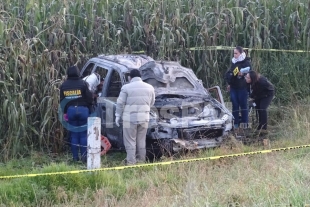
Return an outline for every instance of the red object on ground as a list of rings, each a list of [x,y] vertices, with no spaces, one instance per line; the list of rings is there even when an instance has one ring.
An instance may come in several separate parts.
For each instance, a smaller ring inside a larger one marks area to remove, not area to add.
[[[109,149],[111,148],[111,144],[108,139],[108,138],[102,135],[101,136],[101,147],[104,149],[101,151],[101,155],[102,155],[106,154]]]

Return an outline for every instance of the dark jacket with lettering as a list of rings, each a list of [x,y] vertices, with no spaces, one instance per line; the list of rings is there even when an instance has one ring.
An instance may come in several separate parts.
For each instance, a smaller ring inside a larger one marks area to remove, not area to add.
[[[275,89],[273,84],[267,80],[267,78],[261,75],[257,82],[253,85],[251,85],[251,92],[250,97],[254,99],[256,101],[266,97],[273,96],[274,95],[274,91]]]
[[[77,67],[73,66],[67,69],[67,74],[68,78],[67,79],[60,87],[60,105],[63,112],[66,113],[69,106],[85,106],[89,108],[91,110],[93,102],[93,94],[89,91],[87,83],[79,77],[79,71]]]
[[[243,68],[250,67],[250,69],[252,69],[250,61],[250,58],[246,57],[243,61],[240,61],[235,63],[231,63],[231,66],[227,72],[226,71],[225,78],[226,82],[230,85],[231,88],[237,89],[248,88],[247,84],[245,80],[244,76],[238,76],[238,72]]]

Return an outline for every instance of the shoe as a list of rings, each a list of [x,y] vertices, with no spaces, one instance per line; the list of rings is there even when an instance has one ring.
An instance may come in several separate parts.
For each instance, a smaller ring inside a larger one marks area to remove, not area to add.
[[[128,159],[124,159],[122,162],[123,165],[128,166],[135,165],[137,163],[130,163],[126,160]]]
[[[73,158],[71,159],[69,159],[68,162],[71,166],[72,165],[78,164],[79,160],[80,159]]]
[[[137,159],[136,165],[137,164],[145,164],[146,163],[145,159],[143,160]]]
[[[238,127],[234,127],[233,132],[236,134],[238,134],[240,130]]]
[[[126,165],[127,161],[126,158],[121,161],[121,165]]]
[[[254,135],[265,136],[269,134],[269,131],[265,130],[266,129],[262,129],[260,130],[256,130],[254,133]]]
[[[82,157],[81,162],[82,160],[82,163],[86,164],[87,162],[87,157]]]
[[[78,159],[80,158],[73,158],[72,161],[75,162],[81,161]]]

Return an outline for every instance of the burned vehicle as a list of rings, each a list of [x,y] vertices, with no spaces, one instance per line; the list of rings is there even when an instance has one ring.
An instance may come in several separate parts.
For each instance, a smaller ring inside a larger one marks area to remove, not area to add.
[[[208,89],[204,89],[201,79],[200,81],[191,69],[181,66],[178,62],[166,61],[155,61],[150,57],[143,55],[100,55],[89,60],[81,70],[81,76],[84,77],[94,72],[105,78],[100,96],[97,100],[96,115],[102,119],[102,134],[108,138],[114,148],[124,148],[123,143],[122,128],[115,125],[115,116],[116,102],[122,86],[127,83],[130,70],[135,69],[139,69],[141,73],[143,81],[152,85],[155,90],[155,103],[150,114],[150,120],[147,135],[147,150],[162,148],[163,149],[170,152],[176,152],[185,149],[189,150],[214,147],[219,146],[233,126],[233,117],[231,113],[225,106],[220,89],[218,86]],[[211,96],[209,90],[216,90],[217,97]]]

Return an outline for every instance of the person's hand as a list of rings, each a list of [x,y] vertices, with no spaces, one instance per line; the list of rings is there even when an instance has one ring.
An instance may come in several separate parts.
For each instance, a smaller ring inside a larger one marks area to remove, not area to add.
[[[120,122],[120,117],[118,116],[116,116],[115,123],[119,128],[120,125],[119,120]]]
[[[226,89],[227,89],[227,92],[231,91],[230,90],[230,85],[228,85]]]

